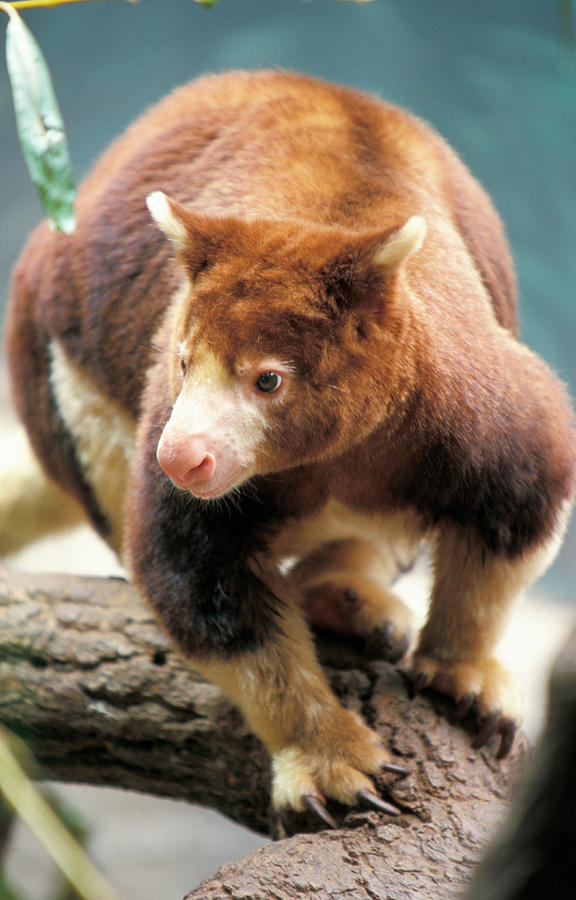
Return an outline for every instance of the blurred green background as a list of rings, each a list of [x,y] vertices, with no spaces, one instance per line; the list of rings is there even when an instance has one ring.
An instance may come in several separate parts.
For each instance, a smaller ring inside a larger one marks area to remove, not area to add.
[[[190,0],[142,0],[137,4],[118,1],[75,4],[23,14],[47,56],[67,127],[76,176],[79,181],[98,154],[137,114],[176,85],[206,71],[273,66],[301,70],[371,91],[428,119],[452,143],[492,195],[507,227],[519,274],[523,338],[552,364],[573,391],[576,387],[576,362],[573,348],[576,319],[576,168],[573,149],[576,139],[576,66],[566,19],[567,0],[383,0],[361,5],[333,0],[225,0],[209,11]],[[0,303],[5,304],[10,270],[26,235],[41,214],[17,142],[7,76],[0,79],[1,118]],[[558,563],[542,584],[557,599],[572,600],[576,581],[576,529],[573,525]]]

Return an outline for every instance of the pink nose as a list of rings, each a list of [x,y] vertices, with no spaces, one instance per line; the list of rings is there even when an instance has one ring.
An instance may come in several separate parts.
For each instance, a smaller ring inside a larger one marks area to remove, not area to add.
[[[189,490],[201,485],[210,479],[214,472],[216,464],[215,457],[208,449],[206,440],[203,436],[191,435],[169,429],[165,429],[160,440],[157,451],[157,460],[164,471],[178,487]]]

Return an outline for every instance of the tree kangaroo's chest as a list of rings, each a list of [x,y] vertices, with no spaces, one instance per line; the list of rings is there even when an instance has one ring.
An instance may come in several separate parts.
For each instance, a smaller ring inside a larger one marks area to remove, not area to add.
[[[350,541],[369,542],[375,545],[382,564],[389,570],[390,576],[405,570],[411,566],[422,542],[422,526],[412,512],[395,512],[365,513],[351,508],[338,500],[329,499],[321,509],[305,517],[291,519],[277,537],[271,550],[278,560],[305,558],[324,545]]]

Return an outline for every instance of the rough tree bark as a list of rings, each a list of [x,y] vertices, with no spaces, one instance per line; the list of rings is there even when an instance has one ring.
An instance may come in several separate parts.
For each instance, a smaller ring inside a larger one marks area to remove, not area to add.
[[[279,822],[268,806],[268,760],[258,741],[247,730],[241,718],[215,687],[194,676],[188,665],[178,657],[131,586],[120,579],[17,575],[4,570],[0,575],[0,721],[27,741],[47,778],[114,786],[184,799],[212,807],[254,830],[277,836],[313,826],[309,821]],[[438,697],[408,698],[406,675],[386,663],[367,659],[342,644],[322,642],[321,655],[334,689],[344,704],[361,712],[380,733],[393,754],[412,771],[407,780],[382,782],[381,789],[403,812],[396,820],[372,811],[335,811],[343,827],[332,832],[294,834],[227,866],[187,896],[192,898],[344,898],[357,900],[443,900],[460,895],[486,843],[506,809],[510,789],[529,752],[527,739],[519,737],[511,758],[498,764],[490,747],[478,753],[470,750],[470,732],[447,723],[445,701]]]

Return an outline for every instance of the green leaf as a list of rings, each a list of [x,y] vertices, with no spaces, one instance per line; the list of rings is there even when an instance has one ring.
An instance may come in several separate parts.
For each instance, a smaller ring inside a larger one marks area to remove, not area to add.
[[[11,9],[6,35],[6,59],[12,90],[18,130],[23,153],[32,179],[37,188],[41,202],[52,224],[57,230],[67,233],[73,232],[76,224],[74,209],[75,191],[64,125],[55,95],[47,64],[35,39],[20,17]]]

